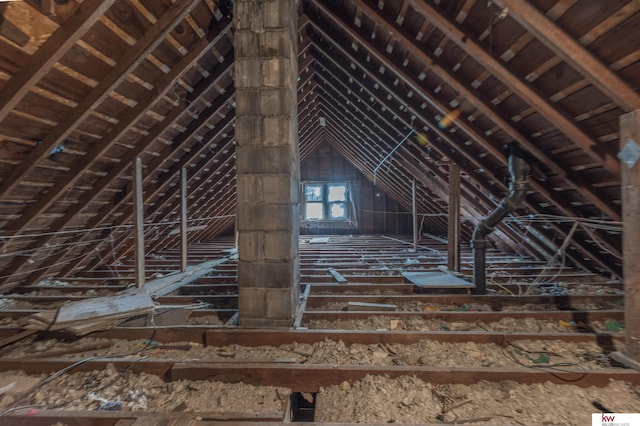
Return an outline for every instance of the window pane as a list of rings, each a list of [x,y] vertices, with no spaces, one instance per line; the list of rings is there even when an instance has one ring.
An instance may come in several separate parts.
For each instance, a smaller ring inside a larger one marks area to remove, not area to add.
[[[310,201],[321,202],[323,199],[323,185],[305,185],[305,200]]]
[[[338,202],[336,203],[331,203],[330,206],[330,218],[333,219],[341,219],[346,217],[345,203]]]
[[[328,185],[328,200],[326,200],[330,202],[341,201],[346,201],[346,185]]]
[[[305,219],[322,219],[324,218],[323,209],[323,203],[311,203],[307,202],[306,204]]]

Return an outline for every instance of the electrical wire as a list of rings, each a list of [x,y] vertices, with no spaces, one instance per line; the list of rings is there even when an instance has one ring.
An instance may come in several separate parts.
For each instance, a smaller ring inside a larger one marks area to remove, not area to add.
[[[33,238],[47,236],[89,233],[99,231],[122,229],[130,229],[135,226],[132,224],[126,224],[122,225],[118,225],[89,228],[84,228],[69,230],[64,230],[52,232],[11,235],[0,235],[0,240],[7,240],[21,238]],[[226,219],[231,217],[235,217],[235,213],[230,215],[213,216],[202,218],[187,219],[190,222],[205,221],[219,219]],[[143,227],[166,226],[182,223],[178,220],[175,221],[159,222],[151,222],[143,224]]]

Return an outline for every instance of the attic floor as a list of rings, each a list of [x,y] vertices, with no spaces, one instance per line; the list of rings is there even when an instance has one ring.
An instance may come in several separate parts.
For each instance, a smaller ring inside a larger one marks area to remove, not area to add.
[[[153,314],[139,315],[81,337],[62,331],[40,331],[15,341],[34,313],[54,308],[66,300],[85,300],[122,291],[134,280],[131,265],[23,287],[3,297],[0,313],[0,414],[16,424],[131,425],[154,424],[234,424],[257,421],[280,424],[301,419],[320,424],[328,422],[447,424],[588,424],[592,412],[635,412],[640,404],[640,373],[616,365],[608,354],[624,346],[624,300],[621,282],[520,256],[492,251],[488,255],[489,295],[475,296],[462,289],[421,288],[409,282],[402,272],[440,271],[446,279],[446,244],[429,237],[421,241],[417,253],[404,237],[362,236],[302,236],[301,241],[301,303],[292,329],[246,329],[235,325],[237,300],[236,261],[230,254],[231,240],[222,240],[190,248],[190,261],[197,264],[212,256],[227,259],[207,275],[157,299]],[[148,274],[158,277],[176,269],[180,253],[165,252],[147,258]],[[471,252],[463,249],[460,279],[471,279]]]

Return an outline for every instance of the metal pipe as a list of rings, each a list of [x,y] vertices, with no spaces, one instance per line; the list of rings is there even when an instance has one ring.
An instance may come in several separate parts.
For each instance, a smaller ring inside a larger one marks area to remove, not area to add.
[[[476,294],[485,294],[486,290],[486,257],[487,237],[502,219],[521,206],[525,199],[528,186],[527,179],[531,168],[526,158],[526,153],[515,143],[509,144],[510,151],[509,160],[509,169],[511,177],[510,190],[510,194],[500,202],[497,208],[484,219],[479,222],[473,233],[471,244],[473,249],[474,265],[474,281]]]

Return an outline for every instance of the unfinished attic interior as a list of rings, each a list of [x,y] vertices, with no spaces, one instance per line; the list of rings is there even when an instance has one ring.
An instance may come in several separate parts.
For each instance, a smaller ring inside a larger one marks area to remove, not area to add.
[[[345,424],[356,423],[584,425],[601,413],[640,413],[640,1],[627,0],[0,0],[0,425],[132,425]]]

